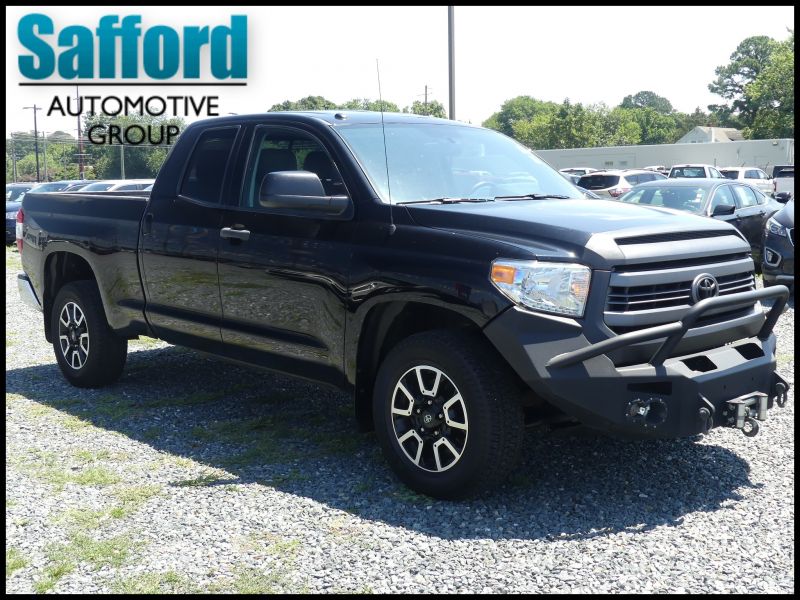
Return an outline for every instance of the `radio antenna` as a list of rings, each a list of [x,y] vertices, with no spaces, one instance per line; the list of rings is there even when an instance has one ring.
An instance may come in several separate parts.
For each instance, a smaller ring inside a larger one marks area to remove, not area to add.
[[[387,147],[386,140],[384,117],[384,105],[382,99],[381,85],[380,81],[379,62],[376,57],[376,66],[378,83],[379,97],[379,102],[381,117],[381,122],[384,148],[385,164],[387,179],[387,186],[389,202],[389,212],[390,220],[389,235],[392,235],[396,229],[393,219],[393,210],[389,172]]]

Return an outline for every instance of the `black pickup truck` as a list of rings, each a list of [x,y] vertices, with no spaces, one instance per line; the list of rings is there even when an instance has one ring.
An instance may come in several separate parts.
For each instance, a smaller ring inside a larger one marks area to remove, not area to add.
[[[573,420],[613,434],[662,438],[693,436],[717,426],[737,427],[753,436],[773,405],[786,403],[788,384],[776,374],[774,325],[789,296],[785,286],[756,289],[749,244],[728,224],[662,209],[588,199],[531,151],[497,132],[450,121],[407,115],[360,112],[289,112],[207,119],[187,127],[166,160],[149,196],[107,193],[27,194],[19,214],[17,232],[24,270],[18,280],[21,296],[44,313],[44,331],[65,377],[76,386],[96,387],[114,382],[124,367],[128,339],[144,334],[244,363],[338,386],[353,393],[356,417],[362,428],[374,427],[391,467],[411,488],[437,497],[462,498],[499,482],[511,471],[520,453],[525,423]],[[767,314],[759,301],[775,300]]]

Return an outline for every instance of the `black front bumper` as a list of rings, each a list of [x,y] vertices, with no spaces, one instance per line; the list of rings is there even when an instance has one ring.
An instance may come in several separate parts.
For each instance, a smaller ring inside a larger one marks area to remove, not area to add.
[[[592,344],[586,338],[579,321],[559,317],[543,318],[519,309],[510,309],[497,317],[484,329],[485,333],[518,374],[536,394],[585,424],[607,432],[642,437],[674,438],[691,436],[721,425],[742,427],[741,417],[763,420],[776,399],[783,404],[789,386],[776,372],[774,325],[785,306],[789,293],[784,285],[703,300],[692,307],[680,321],[623,334]],[[692,354],[673,355],[681,339],[703,313],[711,309],[747,305],[766,298],[775,298],[775,302],[757,335]],[[655,340],[662,340],[649,362],[617,367],[608,355],[618,349]]]
[[[6,218],[5,231],[6,244],[13,244],[16,239],[16,221]]]

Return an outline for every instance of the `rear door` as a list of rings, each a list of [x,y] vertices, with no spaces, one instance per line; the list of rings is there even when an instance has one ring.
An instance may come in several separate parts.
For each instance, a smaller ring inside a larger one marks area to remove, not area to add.
[[[217,260],[223,211],[222,202],[229,162],[240,130],[239,126],[227,126],[205,130],[199,135],[176,187],[169,190],[156,186],[142,224],[140,248],[143,268],[143,278],[147,294],[146,315],[159,337],[173,343],[210,350],[221,342],[220,326],[221,314]]]
[[[259,125],[253,130],[239,198],[225,210],[220,231],[219,273],[223,315],[222,334],[226,352],[239,359],[276,370],[317,380],[340,383],[342,379],[345,321],[351,248],[352,221],[309,212],[290,214],[287,210],[266,207],[261,204],[260,190],[266,174],[277,171],[309,170],[319,176],[327,195],[347,194],[339,171],[323,143],[310,132],[297,126]]]

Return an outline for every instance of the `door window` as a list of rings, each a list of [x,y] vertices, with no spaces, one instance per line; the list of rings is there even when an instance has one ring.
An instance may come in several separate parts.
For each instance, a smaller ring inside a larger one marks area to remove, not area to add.
[[[347,194],[340,174],[330,156],[318,140],[311,135],[297,129],[271,126],[260,126],[255,130],[248,168],[245,174],[245,188],[239,205],[244,208],[261,209],[260,196],[261,185],[268,173],[283,171],[309,171],[319,176],[326,195],[334,195]]]
[[[711,201],[709,214],[713,214],[714,209],[718,206],[722,205],[735,206],[736,204],[729,185],[724,185],[717,188],[717,189]]]
[[[740,185],[734,186],[734,192],[736,196],[737,204],[740,208],[743,208],[756,205],[758,203],[756,195],[752,189],[746,186]]]

